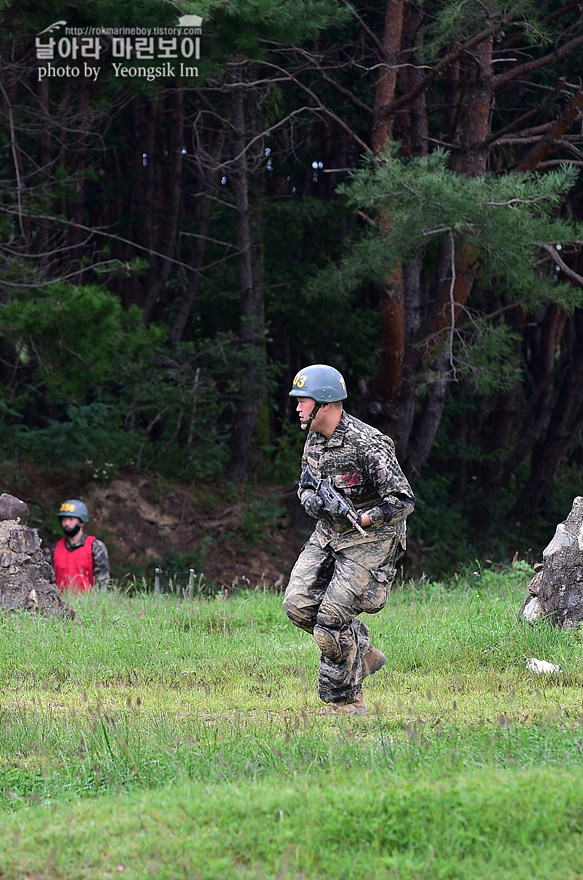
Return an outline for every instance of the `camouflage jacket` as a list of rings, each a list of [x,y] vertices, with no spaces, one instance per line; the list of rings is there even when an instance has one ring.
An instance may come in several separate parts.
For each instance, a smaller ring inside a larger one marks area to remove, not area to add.
[[[316,481],[329,477],[335,488],[352,502],[357,512],[369,514],[371,525],[365,529],[367,536],[363,536],[344,518],[337,518],[324,511],[319,515],[315,533],[322,547],[329,543],[337,550],[360,543],[389,540],[399,536],[401,544],[405,547],[406,518],[414,509],[415,500],[413,492],[397,461],[394,444],[391,438],[344,411],[332,436],[328,439],[318,432],[308,432],[302,457],[302,476],[308,463]],[[301,487],[301,476],[298,494],[301,502],[311,490]]]

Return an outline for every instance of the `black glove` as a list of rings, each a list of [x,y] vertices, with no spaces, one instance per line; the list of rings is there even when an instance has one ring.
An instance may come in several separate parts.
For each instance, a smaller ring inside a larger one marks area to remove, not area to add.
[[[311,492],[302,499],[302,504],[307,514],[317,519],[324,506],[324,501],[318,496],[316,492]]]
[[[344,498],[339,497],[337,498],[331,498],[328,503],[327,510],[333,517],[345,517],[348,506]]]

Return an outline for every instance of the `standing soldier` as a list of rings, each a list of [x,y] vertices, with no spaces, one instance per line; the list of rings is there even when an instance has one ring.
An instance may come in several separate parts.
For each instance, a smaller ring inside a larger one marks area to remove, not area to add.
[[[327,365],[316,364],[306,367],[295,376],[290,396],[296,398],[301,428],[307,432],[302,459],[302,475],[298,490],[299,499],[307,513],[317,520],[315,530],[303,548],[292,570],[283,603],[285,611],[293,624],[313,635],[321,652],[318,688],[326,712],[363,715],[367,712],[362,691],[363,679],[381,668],[387,662],[384,653],[370,644],[370,631],[358,616],[361,612],[376,613],[384,607],[396,573],[396,561],[406,546],[406,517],[414,510],[414,494],[398,463],[392,439],[344,411],[342,402],[347,396],[344,379],[336,369]]]
[[[107,548],[103,542],[93,536],[84,534],[84,524],[89,521],[88,509],[84,502],[77,499],[64,501],[59,510],[59,516],[64,535],[56,544],[52,553],[52,559],[57,585],[61,594],[65,589],[77,592],[89,591],[96,582],[99,587],[109,587],[110,569]]]

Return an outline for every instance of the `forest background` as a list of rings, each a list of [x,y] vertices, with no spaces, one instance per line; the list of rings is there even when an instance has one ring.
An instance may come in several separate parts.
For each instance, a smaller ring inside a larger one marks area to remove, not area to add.
[[[583,38],[580,3],[374,0],[349,4],[338,0],[223,0],[66,3],[0,0],[0,439],[4,480],[30,465],[67,468],[83,491],[83,480],[108,481],[123,473],[154,473],[179,485],[223,487],[225,499],[257,487],[291,487],[297,478],[302,438],[288,393],[296,370],[311,362],[331,363],[344,373],[349,391],[348,410],[390,434],[419,501],[410,528],[423,567],[435,572],[472,560],[540,552],[581,491],[583,410],[582,185]],[[158,41],[152,54],[101,32],[98,58],[87,56],[89,29],[177,28],[180,15],[201,15],[200,58],[179,40],[183,55],[164,65]],[[38,523],[47,534],[57,527],[54,510]],[[278,518],[280,510],[262,508],[263,519]],[[65,38],[65,24],[83,36]],[[53,73],[46,55],[53,37]],[[99,73],[85,76],[87,62]]]

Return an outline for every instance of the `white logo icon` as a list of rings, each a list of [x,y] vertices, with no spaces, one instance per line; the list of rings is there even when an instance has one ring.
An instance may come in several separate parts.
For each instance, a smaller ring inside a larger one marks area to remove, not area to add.
[[[179,18],[179,26],[188,27],[201,27],[203,19],[201,16],[193,15],[184,15]]]
[[[49,32],[49,33],[67,24],[65,20],[61,20],[55,22],[49,26],[39,33],[39,35]]]

